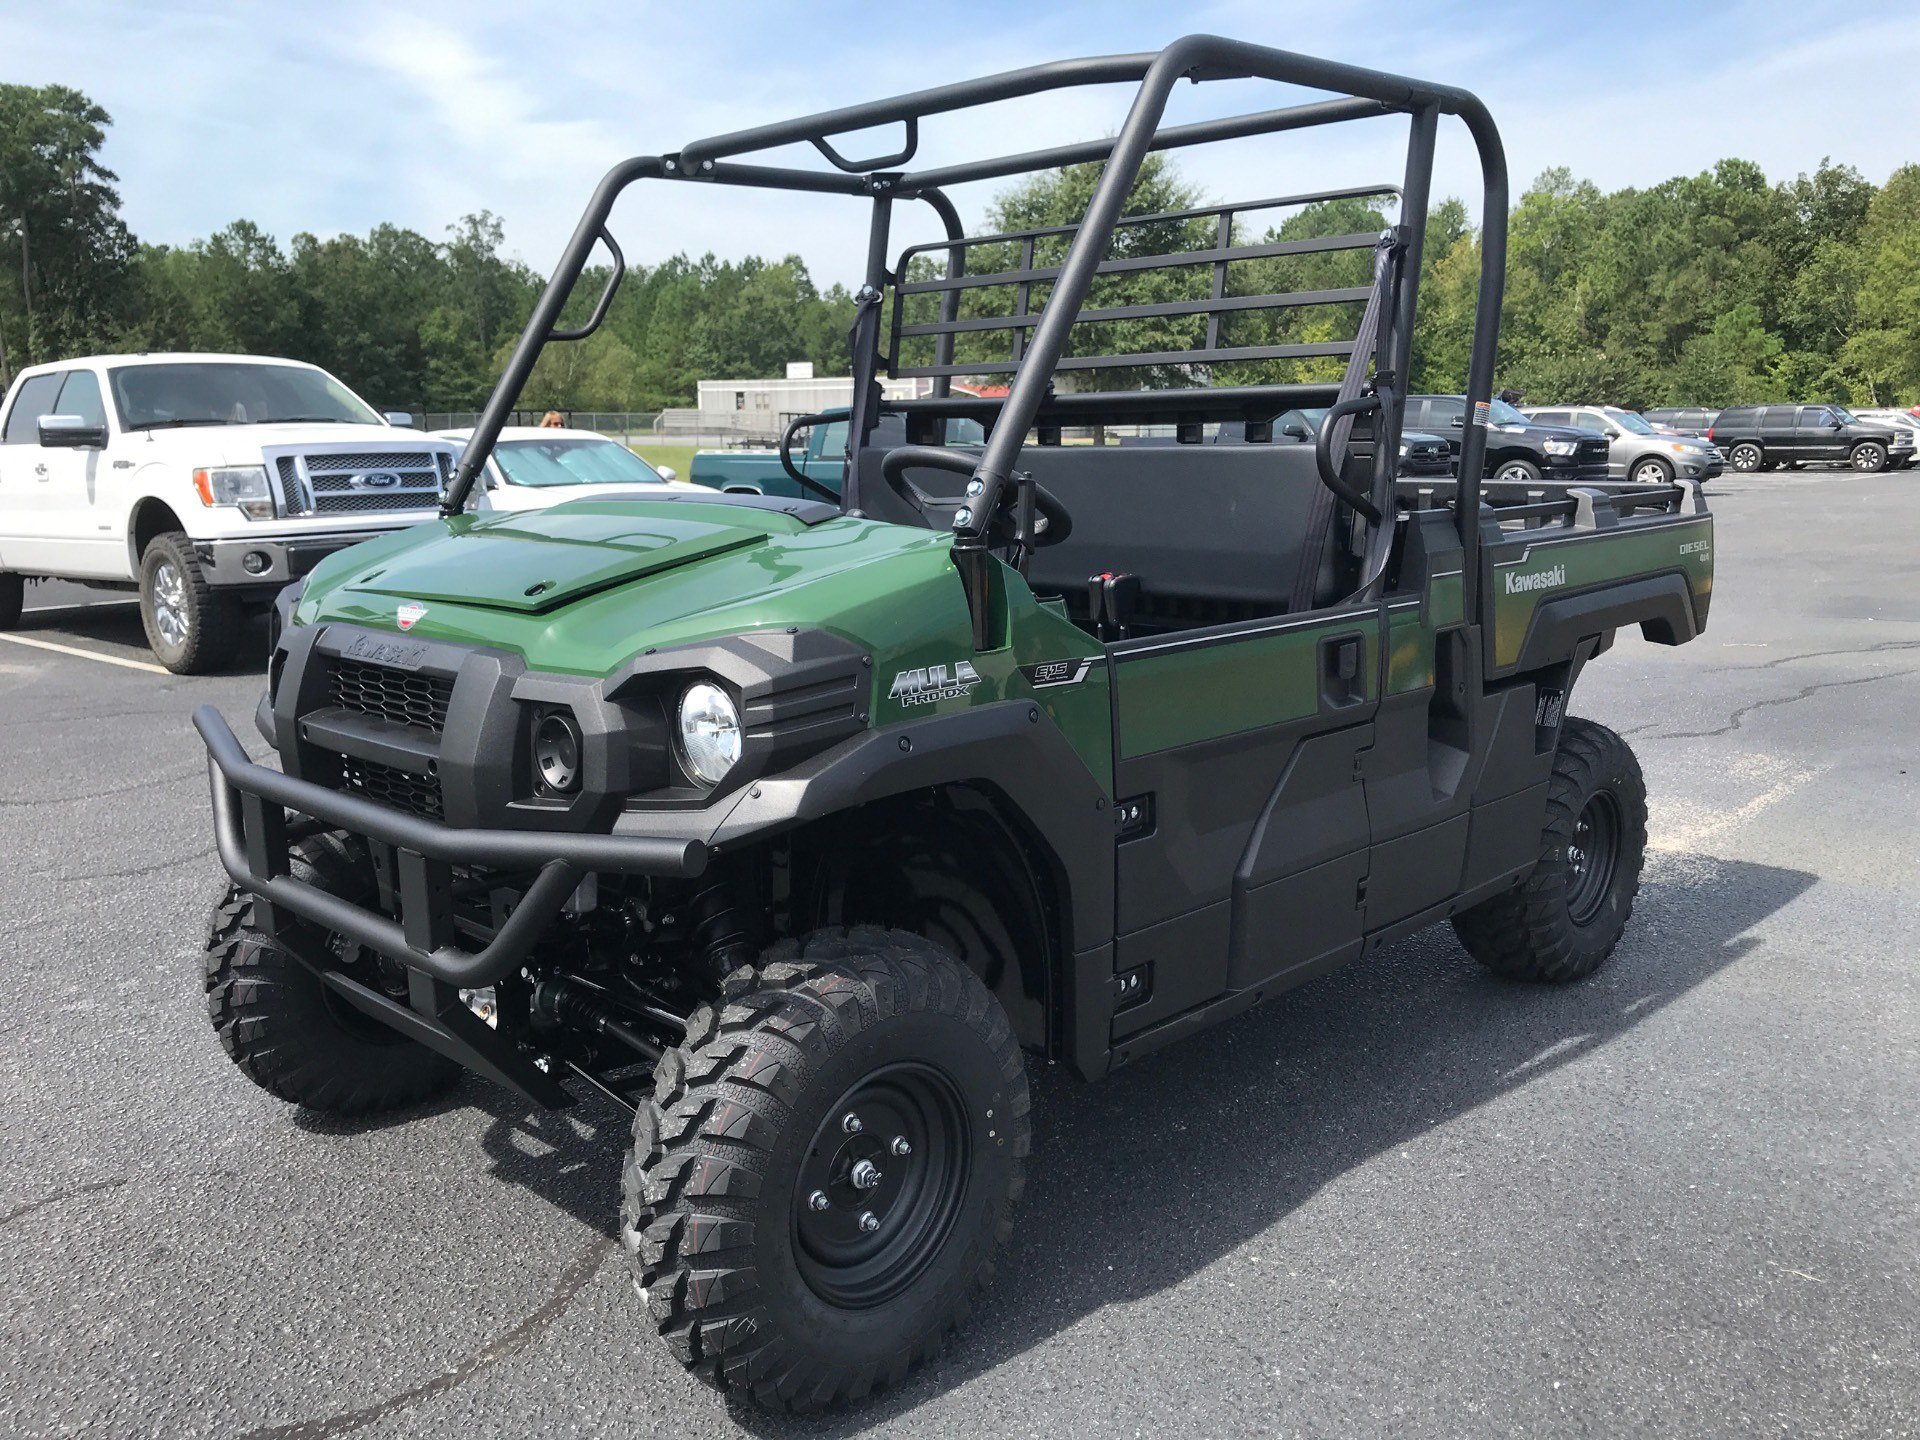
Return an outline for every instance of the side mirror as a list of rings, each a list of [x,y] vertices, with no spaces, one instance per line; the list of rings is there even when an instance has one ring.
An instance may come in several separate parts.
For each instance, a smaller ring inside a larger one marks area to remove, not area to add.
[[[665,480],[670,482],[677,479],[677,472],[674,467],[662,465],[654,467],[657,473]]]
[[[1289,422],[1283,429],[1283,433],[1287,436],[1294,439],[1304,441],[1310,438],[1307,428],[1298,422]]]
[[[1844,426],[1843,422],[1835,418],[1830,417],[1827,423],[1828,428],[1835,431],[1843,430]]]
[[[108,432],[104,422],[94,423],[75,415],[47,415],[40,418],[38,425],[38,442],[42,447],[100,449],[108,444]]]
[[[388,425],[398,428],[415,428],[414,419],[410,412],[392,411],[382,412],[382,417]]]
[[[1464,415],[1455,415],[1449,419],[1449,424],[1451,428],[1460,429],[1464,429]]]

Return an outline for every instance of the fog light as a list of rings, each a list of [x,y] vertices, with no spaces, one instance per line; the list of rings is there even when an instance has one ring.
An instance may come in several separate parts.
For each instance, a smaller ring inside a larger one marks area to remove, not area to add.
[[[266,573],[271,567],[272,563],[271,558],[265,552],[257,551],[246,552],[242,560],[242,566],[250,574],[258,575]]]
[[[572,719],[560,712],[549,712],[536,723],[533,740],[535,766],[543,783],[552,792],[564,794],[577,791],[580,781],[580,734]]]

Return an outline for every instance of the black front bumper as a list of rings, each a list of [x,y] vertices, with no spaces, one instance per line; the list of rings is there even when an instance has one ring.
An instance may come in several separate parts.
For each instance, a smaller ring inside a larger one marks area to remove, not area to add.
[[[218,710],[202,705],[192,718],[208,750],[218,854],[234,883],[263,901],[255,916],[271,932],[278,907],[323,929],[335,931],[436,981],[467,988],[490,985],[520,965],[589,871],[688,878],[704,871],[708,849],[699,839],[453,827],[252,763]],[[343,899],[291,875],[289,863],[290,825],[304,821],[361,836],[390,859],[400,919]],[[517,905],[478,952],[460,948],[451,903],[452,865],[538,873]]]

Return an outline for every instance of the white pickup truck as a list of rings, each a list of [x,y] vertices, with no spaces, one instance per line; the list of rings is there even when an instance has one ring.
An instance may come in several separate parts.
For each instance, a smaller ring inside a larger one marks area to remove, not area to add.
[[[61,578],[107,588],[137,588],[146,635],[157,658],[176,674],[217,669],[231,657],[249,613],[270,607],[275,594],[334,550],[432,517],[458,454],[450,443],[398,427],[406,416],[382,416],[325,371],[302,362],[209,353],[81,358],[22,370],[0,409],[0,630],[17,623],[26,579]]]

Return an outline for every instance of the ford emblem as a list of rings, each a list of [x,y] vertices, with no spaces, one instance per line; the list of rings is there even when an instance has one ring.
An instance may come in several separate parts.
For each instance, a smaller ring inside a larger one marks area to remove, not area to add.
[[[401,478],[397,473],[389,471],[376,471],[352,474],[349,478],[349,485],[355,489],[383,489],[396,487],[401,484]]]

